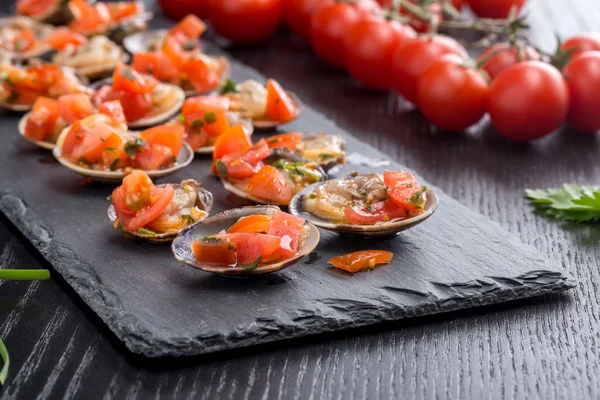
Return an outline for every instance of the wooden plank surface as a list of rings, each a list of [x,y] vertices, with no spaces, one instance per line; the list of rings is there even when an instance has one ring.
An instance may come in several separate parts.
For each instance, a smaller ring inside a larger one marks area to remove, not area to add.
[[[273,76],[299,94],[304,101],[326,113],[345,129],[386,152],[390,157],[413,168],[460,201],[503,225],[510,232],[557,260],[580,282],[571,295],[560,295],[475,310],[352,331],[194,359],[150,361],[130,355],[59,277],[47,282],[0,282],[0,337],[5,338],[13,360],[8,384],[0,390],[0,399],[37,398],[206,398],[274,399],[505,398],[598,398],[600,365],[598,323],[600,312],[598,301],[600,226],[556,223],[534,215],[522,196],[524,187],[545,187],[569,182],[597,183],[600,177],[598,136],[583,136],[566,130],[528,146],[517,146],[499,139],[492,130],[484,128],[457,137],[435,132],[417,113],[409,113],[394,95],[369,92],[358,88],[344,75],[325,68],[296,40],[284,33],[268,45],[255,49],[232,49],[238,58],[265,74]],[[528,8],[534,41],[547,49],[552,49],[554,32],[564,35],[600,29],[600,7],[595,0],[530,0]],[[48,265],[3,216],[0,220],[0,265],[4,267],[40,268]]]

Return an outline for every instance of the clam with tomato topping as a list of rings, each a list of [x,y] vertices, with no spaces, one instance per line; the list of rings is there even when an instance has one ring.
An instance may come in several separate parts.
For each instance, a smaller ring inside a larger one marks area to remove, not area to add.
[[[184,230],[175,240],[172,245],[173,254],[177,260],[198,269],[223,275],[257,275],[271,273],[286,268],[312,252],[318,244],[320,236],[316,227],[303,219],[281,211],[277,206],[257,206],[230,210],[206,219],[203,224]]]
[[[220,92],[224,95],[230,97],[232,101],[230,111],[238,112],[242,117],[251,119],[255,128],[265,130],[273,129],[282,124],[290,122],[297,118],[301,112],[301,106],[299,101],[295,95],[285,91],[277,81],[270,78],[265,86],[258,82],[253,80],[248,80],[238,84],[228,80]]]
[[[304,217],[320,227],[340,233],[373,237],[392,236],[422,222],[433,214],[438,205],[438,199],[434,192],[420,185],[411,173],[400,171],[385,171],[384,174],[364,174],[355,172],[342,179],[337,179],[312,185],[295,195],[289,206],[290,212],[295,215]]]
[[[63,24],[71,20],[73,16],[70,11],[68,6],[69,0],[16,0],[16,7],[17,13],[31,18],[37,21],[58,25]]]
[[[95,36],[88,40],[87,38],[77,33],[68,30],[68,28],[59,28],[50,36],[48,42],[58,52],[53,56],[52,61],[57,64],[70,67],[74,69],[81,75],[91,79],[95,79],[103,77],[110,74],[118,64],[123,63],[128,61],[129,57],[120,46],[108,39],[106,36],[100,35]]]
[[[189,14],[178,22],[175,26],[168,30],[164,29],[136,33],[128,36],[124,39],[123,44],[126,50],[131,54],[161,51],[166,42],[167,38],[175,38],[186,51],[203,50],[199,38],[207,29],[206,24],[199,18],[193,14]]]
[[[179,87],[173,85],[161,83],[151,76],[139,73],[127,65],[119,64],[115,69],[110,84],[103,85],[98,88],[92,97],[94,104],[98,105],[107,101],[118,100],[122,105],[129,127],[138,128],[150,126],[165,122],[174,115],[181,107],[185,99],[185,95]]]
[[[154,243],[167,243],[173,241],[182,230],[200,223],[205,220],[208,216],[213,204],[213,195],[201,187],[200,183],[194,180],[185,180],[178,184],[164,184],[155,186],[148,175],[144,171],[136,170],[124,178],[122,184],[114,190],[111,196],[111,204],[108,210],[108,216],[114,227],[126,233]]]
[[[188,165],[193,160],[193,153],[187,144],[183,143],[184,128],[173,125],[164,125],[151,128],[136,134],[128,131],[120,104],[116,102],[107,102],[100,106],[99,113],[76,121],[62,131],[53,150],[54,155],[60,163],[77,173],[96,180],[107,181],[119,181],[135,168],[145,171],[153,178],[168,175]]]
[[[337,166],[345,164],[346,144],[345,140],[338,135],[323,133],[289,133],[272,136],[266,139],[269,148],[287,148],[308,160],[316,162],[326,171],[327,171]]]
[[[34,20],[27,17],[20,16],[0,18],[0,50],[14,54],[17,58],[24,59],[34,57],[38,57],[49,51],[50,47],[47,45],[46,40],[51,34],[53,30],[51,26],[39,23]]]
[[[0,107],[16,111],[29,111],[38,97],[42,96],[55,99],[66,94],[77,94],[79,93],[88,94],[91,92],[78,77],[73,69],[51,64],[45,65],[37,65],[23,68],[2,64],[0,69]]]

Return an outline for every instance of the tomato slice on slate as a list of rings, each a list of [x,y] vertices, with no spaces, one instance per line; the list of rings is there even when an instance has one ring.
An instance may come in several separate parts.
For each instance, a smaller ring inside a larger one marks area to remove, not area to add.
[[[328,263],[340,269],[353,273],[363,270],[372,270],[378,265],[390,263],[393,257],[393,253],[381,250],[363,250],[335,257],[329,260]]]
[[[157,218],[167,207],[173,198],[174,194],[174,190],[169,184],[163,188],[159,188],[153,185],[147,174],[142,171],[135,171],[123,178],[123,184],[115,189],[112,194],[111,200],[121,224],[126,231],[135,232]]]
[[[182,107],[182,114],[186,115],[194,113],[194,114],[207,112],[209,111],[223,113],[228,111],[231,104],[231,98],[224,96],[197,96],[186,99]]]
[[[218,266],[235,266],[237,262],[235,247],[228,237],[222,237],[208,236],[193,242],[193,250],[197,261],[202,264]]]
[[[135,154],[133,165],[136,167],[148,171],[168,167],[175,161],[175,157],[170,147],[159,144],[149,144]]]
[[[293,195],[290,187],[285,179],[282,175],[276,168],[269,165],[264,165],[250,180],[247,191],[251,196],[271,202],[280,205],[288,205]]]
[[[51,133],[60,114],[59,112],[58,103],[56,100],[44,97],[38,97],[33,106],[32,111],[27,119],[24,134],[30,138],[41,141],[46,140]]]
[[[207,66],[205,62],[198,58],[192,58],[183,63],[180,67],[180,71],[188,81],[189,80],[196,91],[201,93],[213,90],[220,86],[219,76]]]
[[[137,53],[133,55],[132,68],[139,73],[151,75],[162,82],[173,83],[177,82],[179,74],[177,69],[169,59],[165,55],[160,52],[147,52],[143,53]]]
[[[251,215],[249,216],[240,218],[236,223],[227,229],[227,233],[257,233],[268,234],[271,228],[271,223],[272,217],[268,215]]]
[[[70,29],[65,27],[60,27],[62,28],[57,28],[50,34],[46,40],[46,43],[55,50],[59,51],[64,49],[69,46],[79,46],[87,42],[87,38],[79,33],[71,31]]]
[[[113,74],[112,87],[114,91],[121,91],[136,94],[145,94],[150,93],[155,89],[159,82],[153,77],[149,75],[142,75],[130,67],[123,64],[118,64]]]
[[[267,83],[267,99],[266,116],[268,120],[277,121],[283,123],[293,120],[297,116],[298,111],[292,99],[283,89],[278,82],[270,78]]]
[[[116,100],[111,101],[102,102],[98,108],[98,112],[102,114],[106,115],[110,117],[117,122],[126,124],[127,123],[124,112],[123,108],[120,102]]]
[[[401,171],[397,172],[391,171],[384,171],[384,183],[389,189],[388,193],[392,200],[409,211],[418,210],[422,210],[425,204],[426,199],[424,194],[423,189],[411,173]]]
[[[280,247],[273,253],[281,256],[284,258],[290,258],[297,254],[298,251],[303,228],[305,223],[305,219],[280,211],[278,211],[272,218],[271,226],[268,234],[276,236],[281,239]]]
[[[211,168],[212,172],[218,177],[218,173],[214,162],[227,154],[239,154],[250,148],[252,145],[250,138],[246,133],[241,125],[235,125],[224,132],[218,137],[215,143],[215,147],[213,153],[213,164]]]
[[[369,208],[358,206],[347,206],[344,210],[345,217],[351,224],[372,225],[378,222],[386,222],[393,219],[406,217],[407,213],[406,209],[404,207],[396,204],[393,200],[390,199],[372,204]]]
[[[297,146],[302,140],[302,133],[288,133],[272,136],[267,139],[267,143],[269,148],[280,148],[284,147],[291,150],[295,150]]]
[[[59,97],[58,100],[58,105],[60,112],[60,114],[68,124],[71,124],[77,120],[82,119],[95,113],[95,109],[89,96],[85,94],[67,94]]]
[[[230,233],[232,234],[218,235],[213,236],[227,238],[235,247],[235,251],[237,259],[237,265],[242,267],[251,265],[256,262],[268,257],[279,248],[281,239],[275,236],[266,234],[246,233]]]
[[[185,130],[184,126],[172,124],[173,125],[162,125],[147,129],[140,133],[140,137],[147,142],[151,144],[158,144],[166,146],[170,148],[173,155],[178,155],[180,151],[184,136]]]

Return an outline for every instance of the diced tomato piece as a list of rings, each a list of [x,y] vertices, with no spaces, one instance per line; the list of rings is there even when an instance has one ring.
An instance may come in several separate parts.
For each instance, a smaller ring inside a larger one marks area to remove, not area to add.
[[[174,124],[167,124],[150,128],[141,132],[140,137],[147,142],[151,144],[158,144],[166,146],[170,148],[173,155],[178,155],[181,148],[184,136],[185,130],[183,126]]]
[[[137,94],[126,92],[118,92],[111,90],[104,94],[106,97],[104,101],[120,100],[127,122],[132,122],[136,121],[148,115],[152,112],[153,108],[152,98],[150,94]],[[98,95],[96,99],[101,98]]]
[[[356,206],[347,206],[344,211],[345,216],[348,221],[353,224],[366,225],[372,225],[379,222],[386,222],[398,218],[402,218],[406,217],[407,213],[405,208],[396,204],[395,202],[390,199],[372,204],[369,208]]]
[[[189,39],[195,39],[206,31],[206,26],[203,21],[193,14],[189,14],[178,22],[169,32],[170,35],[182,34]]]
[[[122,185],[118,187],[113,191],[111,200],[118,218],[121,224],[126,231],[135,232],[140,228],[142,228],[157,218],[167,207],[173,198],[174,194],[174,190],[171,185],[167,185],[163,188],[159,188],[153,185],[149,177],[142,171],[135,171],[125,177]]]
[[[118,98],[108,98],[111,97],[117,97],[112,92],[112,87],[108,85],[103,85],[95,91],[91,98],[94,105],[97,107],[102,103],[113,100],[118,100]]]
[[[135,154],[133,162],[134,166],[143,170],[149,171],[167,167],[173,164],[175,157],[170,147],[158,144],[149,144]]]
[[[261,139],[258,143],[243,153],[239,154],[227,154],[219,160],[227,170],[227,176],[231,178],[246,178],[251,177],[261,169],[263,165],[261,161],[269,156],[269,149],[264,139]]]
[[[327,262],[330,264],[340,269],[353,273],[366,269],[370,270],[375,268],[376,265],[387,264],[391,262],[393,256],[392,252],[380,250],[365,250],[346,254],[332,258]]]
[[[113,131],[111,127],[102,123],[87,131],[86,135],[81,143],[73,149],[71,160],[75,162],[83,161],[87,163],[94,164],[101,162],[103,157],[103,153],[106,148],[115,148],[123,144],[123,139]]]
[[[30,49],[34,46],[36,39],[34,32],[30,29],[25,29],[20,32],[13,37],[12,41],[13,47],[16,52],[22,52],[26,51]]]
[[[76,32],[71,31],[68,27],[59,27],[54,30],[48,37],[46,40],[47,44],[55,50],[60,51],[64,49],[69,46],[79,46],[86,43],[87,41],[86,37]]]
[[[76,121],[70,128],[65,138],[62,146],[61,151],[62,156],[68,159],[72,159],[73,150],[82,143],[87,133],[85,129],[79,121]]]
[[[38,79],[42,80],[47,78],[49,81],[47,88],[47,96],[56,98],[64,94],[83,93],[88,93],[88,88],[76,77],[77,76],[73,73],[60,70],[52,75],[46,72],[39,72]]]
[[[239,233],[243,232],[250,233],[259,233],[268,234],[270,230],[271,226],[271,221],[272,217],[268,215],[251,215],[249,216],[240,218],[236,223],[227,229],[226,233]]]
[[[171,36],[167,36],[161,50],[164,55],[170,60],[175,67],[180,68],[191,58],[191,54],[185,51],[182,45],[178,41],[175,37]]]
[[[270,229],[267,233],[279,237],[281,240],[280,247],[273,253],[281,256],[284,258],[289,258],[295,255],[298,251],[303,228],[305,223],[305,219],[280,211],[279,211],[273,216]]]
[[[209,136],[206,132],[201,129],[192,129],[186,131],[185,142],[189,144],[193,150],[195,150],[201,147],[204,147],[207,142],[208,142]]]
[[[266,115],[267,119],[283,123],[288,122],[297,117],[299,111],[291,98],[283,89],[278,82],[270,78],[267,83],[267,100]]]
[[[127,122],[121,102],[117,100],[108,101],[101,103],[97,110],[101,114],[107,115],[117,122],[126,124]]]
[[[391,171],[384,171],[384,183],[389,189],[388,193],[392,200],[409,211],[418,210],[422,210],[425,204],[426,198],[423,189],[411,173],[401,171],[397,172]]]
[[[140,1],[131,1],[129,2],[121,1],[119,2],[114,2],[106,3],[111,20],[115,22],[128,18],[141,13],[145,11],[144,3]]]
[[[213,71],[199,58],[191,58],[183,63],[180,67],[181,72],[187,80],[189,80],[196,91],[201,93],[213,90],[220,86],[219,76]]]
[[[183,115],[204,113],[210,111],[217,113],[224,113],[229,110],[231,103],[231,98],[224,96],[197,96],[186,99],[181,110]]]
[[[44,97],[38,97],[33,106],[31,113],[27,119],[24,134],[26,136],[36,140],[44,141],[51,133],[60,114],[59,113],[58,103],[56,100]]]
[[[95,113],[94,107],[89,96],[85,94],[67,94],[59,97],[58,100],[58,105],[60,114],[67,123],[67,124],[71,124],[77,120],[84,118]]]
[[[74,18],[74,20],[68,25],[71,29],[77,32],[88,34],[94,33],[100,30],[100,28],[110,22],[110,13],[106,5],[102,3],[95,5],[88,4],[86,0],[70,0],[68,6]]]
[[[235,250],[238,266],[245,266],[255,263],[257,260],[269,257],[280,245],[280,238],[272,235],[251,233],[230,233],[232,234],[218,235],[213,236],[227,238],[235,246]]]
[[[241,125],[235,125],[224,132],[218,137],[215,143],[215,147],[213,153],[213,165],[211,168],[214,174],[218,176],[214,162],[215,161],[222,158],[225,154],[237,154],[243,152],[252,146],[250,138],[246,133]]]
[[[254,164],[259,162],[265,159],[269,156],[270,152],[265,140],[264,138],[259,141],[249,149],[243,153],[238,156],[248,162]]]
[[[159,83],[155,78],[149,75],[142,75],[128,66],[119,63],[115,69],[113,76],[112,87],[114,91],[120,91],[137,94],[144,94],[151,93]]]
[[[160,52],[146,52],[144,53],[137,53],[133,55],[132,68],[138,72],[154,76],[157,79],[162,82],[173,83],[177,82],[179,74],[177,69],[169,59],[165,55]]]
[[[220,112],[206,111],[208,112],[186,114],[185,119],[185,124],[188,130],[197,130],[201,129],[206,132],[210,136],[218,136],[228,130],[230,126],[225,113]]]
[[[17,12],[22,15],[26,15],[30,16],[42,13],[51,9],[57,6],[61,0],[17,0],[16,5]]]
[[[295,150],[298,145],[302,140],[302,133],[287,133],[285,134],[275,135],[270,137],[266,140],[269,148],[273,149],[274,148],[283,148],[281,147],[287,148],[291,150]]]
[[[193,242],[193,250],[197,261],[202,264],[218,266],[235,266],[237,262],[235,247],[231,242],[228,237],[223,237],[207,236]]]
[[[264,200],[277,205],[288,205],[293,195],[290,186],[280,172],[276,168],[269,165],[265,165],[251,178],[247,190],[248,194],[259,199]]]
[[[131,159],[125,151],[125,143],[123,143],[117,147],[106,147],[103,152],[102,159],[102,164],[107,167],[112,171],[119,170],[131,165]]]

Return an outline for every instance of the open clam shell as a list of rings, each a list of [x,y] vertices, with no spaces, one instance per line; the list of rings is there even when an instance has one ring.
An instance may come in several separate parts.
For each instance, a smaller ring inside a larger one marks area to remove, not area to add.
[[[158,233],[155,235],[147,235],[136,232],[135,233],[129,232],[126,233],[152,243],[171,243],[183,229],[191,228],[201,223],[208,218],[210,210],[212,209],[213,203],[213,197],[212,193],[202,188],[200,182],[190,179],[177,184],[170,184],[175,190],[179,189],[186,185],[192,186],[197,195],[196,206],[205,213],[202,217],[190,225],[180,230],[166,233]],[[113,205],[111,204],[108,209],[107,214],[109,219],[114,226],[117,220],[117,216]],[[161,184],[157,187],[165,187],[167,184]]]
[[[364,225],[344,224],[327,220],[306,211],[304,202],[305,196],[315,192],[317,188],[324,184],[324,182],[319,182],[307,187],[295,195],[292,199],[289,205],[289,212],[294,215],[303,218],[321,228],[336,232],[342,234],[357,236],[378,238],[385,237],[392,237],[403,231],[411,228],[419,224],[429,218],[436,210],[439,204],[439,200],[435,193],[429,189],[426,192],[427,199],[424,208],[424,212],[414,217],[405,219],[394,220],[387,222],[383,222],[372,225]]]
[[[226,114],[229,125],[231,126],[239,124],[241,125],[246,133],[251,136],[254,132],[254,128],[251,121],[248,119],[241,118],[238,113],[229,112]],[[200,147],[193,151],[197,154],[212,154],[214,150],[214,145],[210,146]]]
[[[341,155],[327,159],[320,160],[316,161],[326,172],[337,166],[345,164],[345,159],[347,147],[346,141],[338,135],[330,135],[332,136],[336,136],[340,143]],[[322,135],[327,135],[324,133],[307,133],[302,136],[302,141],[310,140],[318,137]]]
[[[57,145],[54,143],[43,141],[39,141],[26,136],[25,135],[25,127],[27,120],[31,113],[27,113],[21,118],[18,124],[18,130],[20,135],[26,140],[40,147],[49,150],[51,150]]]
[[[274,130],[279,126],[284,124],[277,121],[266,120],[258,120],[254,119],[252,122],[256,130],[265,131]],[[301,103],[299,98],[292,92],[287,92],[291,98],[298,110],[298,113],[294,119],[295,120],[301,115],[302,111]],[[286,122],[286,124],[293,121]]]
[[[121,21],[111,26],[104,32],[97,32],[104,34],[116,43],[121,44],[126,37],[135,33],[144,31],[147,29],[148,23],[153,17],[153,13],[149,12],[144,12]]]
[[[73,163],[61,156],[61,145],[70,127],[66,127],[57,140],[57,144],[53,149],[53,154],[59,163],[78,174],[96,181],[110,183],[120,183],[126,174],[124,171],[115,171],[95,170],[83,167]],[[150,178],[154,179],[170,175],[187,166],[191,163],[194,157],[194,153],[191,148],[187,143],[183,143],[180,151],[174,164],[167,168],[155,170],[145,171]]]
[[[127,36],[123,39],[123,47],[131,54],[153,51],[158,50],[155,46],[160,46],[166,37],[168,30],[166,29],[162,29],[158,30],[154,30],[134,33]]]
[[[52,51],[51,47],[46,42],[47,37],[51,34],[54,28],[52,26],[44,24],[32,18],[21,16],[15,16],[11,17],[0,17],[0,27],[11,26],[16,23],[20,25],[27,26],[32,29],[36,39],[36,43],[33,48],[25,52],[13,54],[16,60],[23,60],[35,57],[40,57]]]
[[[121,49],[121,53],[119,57],[119,61],[115,63],[107,64],[103,64],[93,65],[85,67],[77,68],[76,71],[78,75],[83,76],[91,80],[95,80],[103,78],[112,74],[114,70],[118,63],[128,63],[131,57]]]
[[[241,198],[246,199],[258,204],[274,204],[278,206],[288,206],[288,204],[276,204],[263,199],[257,198],[247,193],[246,188],[239,185],[234,182],[227,180],[227,178],[221,178],[224,188],[231,193]],[[297,154],[292,152],[286,148],[277,148],[271,150],[270,156],[265,160],[265,164],[271,164],[279,160],[284,160],[294,162],[304,162],[308,163],[309,161]],[[325,180],[327,176],[325,172],[319,167],[319,171],[322,175],[322,179]]]
[[[218,266],[202,264],[196,260],[192,247],[194,240],[217,233],[228,228],[236,222],[239,218],[251,215],[272,215],[279,211],[279,207],[271,206],[253,206],[229,210],[206,219],[203,224],[184,229],[181,233],[172,243],[172,252],[177,260],[192,267],[208,272],[225,275],[249,276],[267,274],[278,271],[290,266],[309,254],[315,249],[319,242],[320,236],[318,229],[309,222],[305,222],[298,252],[294,257],[283,261],[259,266],[253,269],[247,269],[235,266]]]

